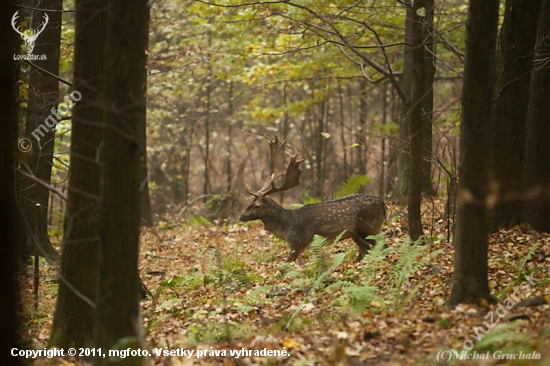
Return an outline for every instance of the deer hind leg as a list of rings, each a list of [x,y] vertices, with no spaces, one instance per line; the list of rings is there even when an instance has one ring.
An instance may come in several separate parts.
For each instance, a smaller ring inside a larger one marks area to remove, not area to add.
[[[357,258],[358,262],[362,261],[363,258],[366,253],[376,244],[374,240],[370,239],[365,239],[368,235],[361,233],[357,233],[357,234],[353,236],[353,239],[358,246],[359,248],[359,254]]]

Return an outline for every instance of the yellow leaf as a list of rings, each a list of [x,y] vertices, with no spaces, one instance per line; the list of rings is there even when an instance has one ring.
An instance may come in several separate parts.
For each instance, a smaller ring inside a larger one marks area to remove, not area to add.
[[[489,308],[489,304],[486,299],[482,298],[480,298],[479,301],[480,305],[485,308]]]
[[[299,347],[300,345],[300,343],[299,343],[292,338],[288,338],[283,341],[283,346],[290,349],[295,349]]]
[[[331,137],[331,135],[329,133],[325,132],[321,132],[321,135],[326,138],[327,138],[327,139]]]

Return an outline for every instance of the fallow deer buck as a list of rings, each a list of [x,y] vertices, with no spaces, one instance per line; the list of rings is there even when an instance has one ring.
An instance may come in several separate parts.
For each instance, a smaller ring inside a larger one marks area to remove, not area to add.
[[[352,238],[359,247],[359,262],[375,242],[371,239],[367,239],[368,236],[378,234],[387,215],[387,206],[380,198],[361,194],[356,194],[332,201],[316,204],[306,205],[298,209],[292,210],[283,208],[267,195],[286,190],[299,185],[300,181],[301,170],[299,166],[302,160],[297,160],[297,152],[290,156],[291,160],[285,172],[284,168],[285,154],[284,150],[286,141],[280,143],[276,137],[270,143],[270,157],[271,175],[267,177],[263,187],[257,191],[253,191],[246,187],[248,193],[254,196],[254,200],[247,208],[240,218],[243,222],[260,219],[263,223],[266,230],[272,233],[279,238],[286,241],[291,251],[287,261],[295,261],[302,252],[308,248],[316,234],[327,238],[332,242],[340,233],[345,232],[341,239]],[[275,181],[282,177],[284,182],[279,186],[275,186]]]

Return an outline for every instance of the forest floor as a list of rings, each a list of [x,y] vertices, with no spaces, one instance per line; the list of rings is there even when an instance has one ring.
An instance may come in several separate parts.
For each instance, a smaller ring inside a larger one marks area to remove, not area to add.
[[[406,243],[406,221],[398,217],[388,221],[384,227],[386,246],[378,245],[362,263],[355,262],[355,244],[350,241],[306,251],[295,264],[284,263],[289,251],[286,244],[265,232],[261,224],[202,225],[164,224],[143,230],[141,238],[140,269],[141,277],[156,299],[141,301],[146,334],[145,347],[151,354],[144,362],[149,365],[442,365],[447,363],[465,365],[550,365],[550,236],[530,233],[522,226],[491,234],[489,252],[489,285],[497,304],[483,307],[460,305],[451,311],[446,305],[451,289],[454,248],[447,240],[446,221],[442,218],[443,204],[437,200],[424,210],[426,236],[431,244],[412,246]],[[27,347],[39,349],[46,345],[51,330],[57,287],[55,268],[42,264],[37,310],[34,305],[32,276],[20,276],[22,336]],[[72,358],[35,360],[33,365],[83,365],[83,361]],[[502,358],[528,358],[533,356],[541,360],[506,360]],[[172,351],[175,355],[166,355],[164,351]]]

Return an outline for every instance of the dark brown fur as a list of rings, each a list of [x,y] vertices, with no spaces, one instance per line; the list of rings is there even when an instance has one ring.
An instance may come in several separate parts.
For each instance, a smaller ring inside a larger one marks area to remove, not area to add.
[[[249,221],[259,219],[264,223],[265,229],[281,239],[286,241],[291,251],[287,261],[295,261],[301,253],[309,247],[315,234],[326,237],[332,242],[343,230],[347,230],[342,238],[352,238],[359,247],[359,254],[358,259],[360,261],[374,243],[373,239],[365,239],[370,235],[375,235],[379,233],[382,225],[386,218],[387,206],[379,197],[357,194],[332,201],[316,204],[307,205],[295,210],[289,210],[282,207],[269,197],[256,197],[240,217],[240,221]]]

